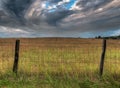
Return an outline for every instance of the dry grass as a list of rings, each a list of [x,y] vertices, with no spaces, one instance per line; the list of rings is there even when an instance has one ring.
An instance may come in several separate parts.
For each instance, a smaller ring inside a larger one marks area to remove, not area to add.
[[[21,40],[20,47],[20,54],[18,72],[17,78],[16,75],[12,74],[12,70],[14,59],[14,52],[15,40],[17,39],[0,39],[0,88],[120,88],[119,82],[120,82],[119,77],[120,79],[120,66],[119,68],[120,62],[120,41],[118,40],[107,40],[107,50],[106,52],[104,74],[103,79],[99,78],[99,66],[102,49],[102,40],[96,39],[82,39],[76,38],[78,39],[70,38],[41,38],[29,39],[25,38],[27,39],[19,39]]]
[[[99,66],[102,49],[102,40],[92,39],[82,39],[76,38],[78,39],[70,38],[37,38],[35,39],[19,39],[21,40],[20,49],[19,68],[19,72],[30,74],[44,74],[48,73],[57,74],[62,74],[60,75],[68,74],[77,76],[79,75],[92,77],[97,74],[98,74],[99,70]],[[118,74],[120,73],[120,67],[119,69],[120,59],[120,46],[119,48],[120,43],[119,40],[107,40],[107,49],[105,61],[105,65],[104,74],[110,73],[113,74],[113,73]],[[14,58],[14,51],[15,39],[0,39],[0,67],[1,65],[0,72],[2,74],[9,71],[12,71],[13,62]],[[116,69],[117,67],[117,71]]]

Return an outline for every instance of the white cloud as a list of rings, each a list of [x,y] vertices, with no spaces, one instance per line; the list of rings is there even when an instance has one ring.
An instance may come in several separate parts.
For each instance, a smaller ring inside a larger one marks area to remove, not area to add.
[[[30,33],[26,31],[18,28],[13,28],[2,26],[0,26],[0,32],[2,32],[13,33],[13,34],[16,33]]]
[[[76,4],[80,1],[79,0],[75,0],[77,1],[71,6],[70,10],[82,10],[83,8]]]
[[[70,2],[70,0],[65,0],[58,2],[58,4],[56,5],[60,5]]]
[[[43,9],[46,8],[46,3],[42,3],[42,6],[41,6]]]
[[[45,6],[44,2],[43,2],[40,0],[35,0],[27,10],[25,13],[25,16],[24,17],[28,20],[32,18],[36,18],[40,16],[38,15],[40,15],[43,8],[45,8]]]
[[[62,9],[59,8],[61,8],[59,5],[63,6],[62,5],[67,3],[71,1],[69,0],[64,0],[54,3],[51,4],[47,6],[46,3],[46,2],[50,0],[35,0],[27,10],[25,10],[25,20],[26,28],[25,26],[21,27],[16,25],[17,28],[10,28],[11,24],[12,24],[18,21],[19,20],[13,19],[16,20],[16,21],[10,24],[8,20],[7,25],[7,27],[1,26],[0,28],[1,28],[0,32],[10,34],[16,35],[18,34],[22,34],[23,37],[24,35],[24,34],[28,36],[53,36],[51,37],[58,36],[64,37],[64,36],[78,37],[83,36],[84,33],[85,35],[86,36],[92,36],[100,34],[104,33],[103,34],[103,35],[108,34],[109,31],[113,31],[120,28],[119,22],[120,24],[120,17],[119,19],[120,13],[120,0],[77,0],[71,8],[70,10],[68,9],[64,9],[64,5]],[[119,30],[118,32],[114,32],[114,34],[120,34]],[[5,21],[3,21],[4,25],[6,25]],[[62,15],[64,14],[69,14],[67,15]],[[1,19],[0,21],[1,23]]]

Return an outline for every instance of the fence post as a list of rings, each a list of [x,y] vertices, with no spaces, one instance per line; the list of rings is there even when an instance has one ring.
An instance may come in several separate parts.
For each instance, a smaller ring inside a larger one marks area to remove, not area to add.
[[[100,67],[100,76],[104,75],[103,74],[104,62],[106,50],[106,39],[104,39],[103,42],[102,52],[101,56]]]
[[[13,72],[16,73],[17,73],[18,67],[19,56],[19,52],[20,40],[16,40],[15,49],[15,54],[13,67]]]

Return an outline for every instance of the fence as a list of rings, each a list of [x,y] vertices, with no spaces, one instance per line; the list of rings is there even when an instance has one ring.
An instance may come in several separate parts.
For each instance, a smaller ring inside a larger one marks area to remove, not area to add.
[[[17,73],[38,74],[50,73],[55,74],[67,74],[76,75],[78,74],[86,76],[92,76],[96,74],[100,74],[101,77],[104,71],[104,74],[109,74],[107,73],[114,74],[119,74],[120,72],[119,63],[120,65],[120,41],[118,40],[107,40],[107,43],[106,40],[92,39],[67,39],[51,38],[53,39],[46,38],[41,39],[43,38],[40,39],[20,39],[20,41],[17,41],[14,39],[1,39],[0,42],[0,67],[1,65],[0,72],[2,74],[13,70],[13,72]]]

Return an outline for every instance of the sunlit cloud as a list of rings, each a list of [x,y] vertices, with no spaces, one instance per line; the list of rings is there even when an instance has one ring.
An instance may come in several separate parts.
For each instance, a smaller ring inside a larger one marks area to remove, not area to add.
[[[10,34],[14,33],[19,34],[24,34],[22,35],[23,37],[26,32],[28,36],[36,36],[41,37],[46,36],[51,37],[91,37],[99,35],[107,36],[114,35],[119,35],[120,33],[118,30],[119,28],[120,30],[120,0],[18,0],[13,2],[10,2],[8,3],[10,7],[15,8],[13,9],[5,8],[5,4],[1,2],[4,0],[0,0],[0,24],[1,25],[0,30],[1,28],[0,32]],[[14,6],[10,3],[14,3],[15,6]],[[22,3],[21,5],[19,4]]]

